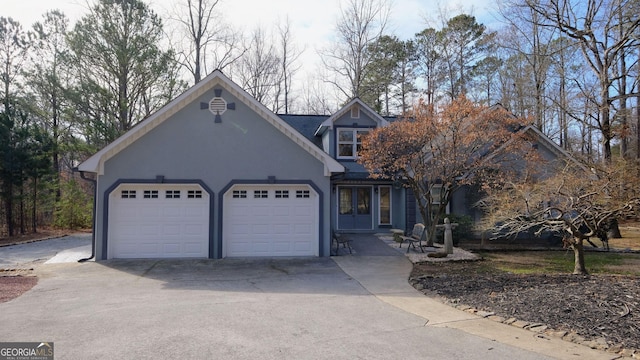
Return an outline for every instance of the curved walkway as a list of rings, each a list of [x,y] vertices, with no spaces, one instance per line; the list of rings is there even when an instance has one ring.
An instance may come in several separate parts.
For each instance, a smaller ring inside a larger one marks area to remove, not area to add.
[[[389,252],[384,251],[379,245],[389,246],[374,236],[356,235],[352,246],[357,250],[353,256],[336,256],[332,258],[344,272],[356,280],[369,292],[384,302],[425,319],[428,326],[456,329],[488,339],[558,359],[618,359],[618,355],[591,349],[587,347],[500,323],[456,309],[424,295],[409,284],[408,280],[413,264],[404,256],[393,249]],[[370,255],[368,249],[372,249]]]

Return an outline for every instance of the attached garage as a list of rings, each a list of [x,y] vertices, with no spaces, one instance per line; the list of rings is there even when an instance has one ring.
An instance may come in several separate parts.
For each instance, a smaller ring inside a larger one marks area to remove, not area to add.
[[[284,256],[318,256],[319,250],[319,196],[309,185],[235,185],[224,194],[223,225],[223,257]]]
[[[198,184],[120,184],[109,194],[108,233],[108,258],[205,258],[209,255],[210,194]]]

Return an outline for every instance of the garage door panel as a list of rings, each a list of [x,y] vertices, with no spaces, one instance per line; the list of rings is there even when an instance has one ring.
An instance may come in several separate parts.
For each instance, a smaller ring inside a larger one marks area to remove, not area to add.
[[[223,226],[223,248],[224,256],[234,257],[247,256],[312,256],[318,254],[319,200],[318,195],[306,185],[300,186],[265,185],[249,186],[235,186],[224,195]],[[307,197],[296,198],[297,191]],[[234,196],[241,193],[250,194],[246,197]],[[252,196],[259,193],[259,197]]]
[[[300,252],[304,252],[311,251],[312,249],[309,243],[307,242],[296,242],[294,243],[295,251]]]
[[[168,255],[170,256],[174,256],[176,257],[180,255],[181,251],[181,245],[177,243],[167,243],[163,245],[163,253]]]
[[[252,234],[258,236],[268,236],[271,232],[270,233],[270,228],[271,226],[267,223],[263,223],[265,224],[256,224],[252,226]],[[263,221],[267,221],[265,220],[263,219]]]
[[[157,224],[141,224],[139,227],[140,234],[145,236],[154,235],[159,235],[158,227]]]
[[[275,206],[272,208],[272,212],[274,216],[290,216],[291,212],[290,213],[291,208],[287,206],[277,205],[279,206]]]
[[[268,217],[270,214],[271,209],[269,206],[265,205],[258,205],[260,206],[253,207],[251,212],[253,216],[260,217]]]
[[[176,218],[181,219],[182,219],[183,212],[183,208],[175,205],[171,206],[168,206],[163,208],[163,214],[166,219]]]
[[[201,224],[185,224],[184,234],[194,236],[199,236],[204,234],[203,230],[204,226]]]
[[[296,224],[293,226],[294,230],[293,232],[295,235],[304,236],[311,236],[312,234],[313,228],[308,224]]]
[[[161,214],[161,210],[157,206],[149,205],[142,205],[139,207],[137,207],[137,212],[138,213],[129,215],[132,216],[131,220],[134,221],[137,219],[149,219],[154,220],[158,218]],[[135,210],[136,208],[132,208]]]
[[[209,249],[209,195],[197,185],[153,184],[123,184],[110,194],[108,254],[108,258],[149,258],[180,257],[208,257]],[[188,198],[186,193],[190,190],[198,191],[202,198]],[[120,196],[123,190],[136,191],[136,197],[128,197]],[[168,190],[182,194],[182,198],[174,198],[167,195]],[[152,190],[155,197],[151,198]]]
[[[185,215],[191,217],[201,217],[205,214],[205,210],[201,205],[200,207],[188,206],[189,207],[185,207]]]
[[[314,212],[312,208],[309,206],[296,206],[294,209],[294,214],[296,214],[296,216],[313,216]]]
[[[291,227],[290,224],[275,224],[273,228],[274,229],[273,232],[275,235],[285,235],[290,233],[291,232],[290,227]]]

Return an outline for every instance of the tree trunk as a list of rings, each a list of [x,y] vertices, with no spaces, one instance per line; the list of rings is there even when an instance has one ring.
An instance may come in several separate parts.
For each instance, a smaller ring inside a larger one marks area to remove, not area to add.
[[[19,197],[20,200],[19,205],[19,212],[20,230],[20,234],[24,235],[26,233],[25,226],[25,219],[24,198],[24,184],[20,184]]]
[[[573,243],[572,248],[574,252],[574,269],[573,274],[578,275],[584,275],[588,274],[585,265],[584,249],[583,244],[583,240],[579,238],[575,238]]]
[[[4,201],[5,209],[5,219],[7,228],[7,232],[10,237],[14,235],[13,216],[13,189],[10,183],[5,186],[5,203]]]
[[[614,218],[608,221],[607,226],[607,236],[609,239],[616,238],[618,239],[623,237],[622,236],[619,227],[618,220]]]
[[[33,233],[37,233],[37,178],[38,177],[34,176],[33,181],[33,189],[32,210],[32,231]]]

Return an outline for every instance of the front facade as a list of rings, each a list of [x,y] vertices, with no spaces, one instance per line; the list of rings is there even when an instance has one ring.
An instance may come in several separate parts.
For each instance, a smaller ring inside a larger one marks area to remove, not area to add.
[[[80,165],[78,171],[95,174],[96,186],[94,237],[96,259],[129,258],[206,258],[253,257],[329,256],[331,252],[331,232],[373,233],[386,232],[392,228],[407,230],[421,220],[413,193],[397,182],[370,178],[364,167],[357,162],[361,136],[378,127],[387,126],[391,118],[383,118],[360,100],[355,98],[332,116],[276,115],[258,102],[218,70],[210,75]],[[473,191],[464,188],[454,194],[447,210],[459,215],[481,216],[469,204],[473,203]],[[565,153],[535,128],[530,128],[545,159],[565,158]]]
[[[117,258],[209,258],[270,256],[326,256],[330,255],[331,203],[331,177],[344,171],[343,166],[277,116],[252,98],[217,70],[205,79],[80,165],[79,171],[96,173],[95,255],[98,260]]]
[[[330,231],[374,232],[395,227],[406,228],[405,190],[396,183],[369,179],[363,167],[356,162],[361,135],[378,126],[386,126],[387,122],[356,98],[333,116],[277,116],[255,100],[219,71],[215,72],[80,165],[78,171],[96,174],[95,255],[98,260],[117,258],[190,258],[330,256]]]
[[[361,136],[378,127],[387,126],[392,119],[384,119],[359,99],[354,99],[333,115],[329,116],[313,116],[281,115],[282,118],[319,146],[326,153],[336,160],[344,167],[345,171],[331,176],[331,223],[334,230],[342,232],[364,233],[385,232],[392,228],[407,229],[407,219],[415,218],[415,208],[410,197],[408,203],[406,192],[402,185],[388,180],[371,179],[363,166],[357,162],[358,154],[361,144]]]

